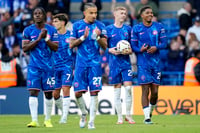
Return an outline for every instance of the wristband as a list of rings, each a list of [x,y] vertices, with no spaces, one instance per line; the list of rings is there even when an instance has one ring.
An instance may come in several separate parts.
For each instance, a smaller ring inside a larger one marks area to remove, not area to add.
[[[47,35],[45,38],[45,40],[46,42],[50,40],[50,37]]]
[[[100,38],[100,36],[97,36],[96,38],[97,42]]]
[[[85,39],[84,35],[82,35],[79,39],[82,41],[86,40]]]

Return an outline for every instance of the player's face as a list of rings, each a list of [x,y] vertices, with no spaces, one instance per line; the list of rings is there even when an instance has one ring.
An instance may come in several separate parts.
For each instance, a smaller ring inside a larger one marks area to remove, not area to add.
[[[91,7],[89,8],[84,11],[85,19],[87,22],[92,23],[96,20],[97,14],[97,8],[95,7]]]
[[[35,10],[34,10],[33,14],[33,18],[36,23],[39,23],[44,22],[44,16],[41,9],[37,9]]]
[[[53,19],[53,22],[52,23],[54,27],[58,30],[60,30],[61,29],[62,21],[61,21],[57,18]]]
[[[124,22],[127,16],[127,11],[125,10],[119,10],[114,13],[115,19],[115,20],[120,22]]]
[[[141,15],[142,18],[144,22],[149,23],[151,23],[153,18],[153,13],[152,9],[146,9]]]

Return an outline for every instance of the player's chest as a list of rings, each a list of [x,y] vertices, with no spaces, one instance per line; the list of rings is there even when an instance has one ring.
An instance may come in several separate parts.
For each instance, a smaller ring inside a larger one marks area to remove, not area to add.
[[[141,39],[147,39],[151,38],[152,39],[156,39],[159,35],[159,31],[156,29],[155,29],[148,28],[144,29],[138,32],[138,38]]]
[[[123,40],[128,39],[130,38],[130,34],[128,30],[124,29],[119,29],[121,30],[117,29],[114,29],[110,31],[107,31],[108,35],[108,37],[114,40],[123,39]]]

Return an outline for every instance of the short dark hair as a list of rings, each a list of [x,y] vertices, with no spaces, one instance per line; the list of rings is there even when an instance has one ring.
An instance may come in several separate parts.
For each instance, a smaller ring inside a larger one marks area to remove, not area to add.
[[[57,19],[56,18],[61,21],[64,21],[66,26],[66,24],[67,24],[69,20],[67,14],[63,13],[60,13],[55,15],[54,14],[53,19]]]
[[[144,6],[140,8],[139,12],[140,16],[146,9],[152,9],[152,7],[147,5],[148,6]]]
[[[88,4],[87,2],[84,6],[84,11],[91,7],[96,7],[97,9],[97,7],[94,3],[90,2]]]
[[[46,22],[47,18],[46,13],[44,9],[45,8],[40,7],[36,7],[33,11],[32,14],[32,19],[33,17],[34,12],[36,9],[40,9],[42,12],[43,13],[45,22]]]

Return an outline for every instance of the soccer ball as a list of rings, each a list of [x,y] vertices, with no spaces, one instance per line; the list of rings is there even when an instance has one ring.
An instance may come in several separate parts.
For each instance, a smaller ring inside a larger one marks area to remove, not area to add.
[[[122,52],[130,49],[130,43],[126,40],[122,40],[118,42],[117,45],[117,51]]]

